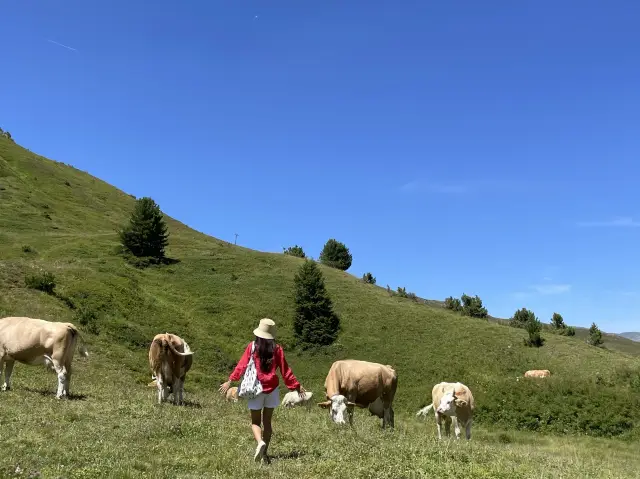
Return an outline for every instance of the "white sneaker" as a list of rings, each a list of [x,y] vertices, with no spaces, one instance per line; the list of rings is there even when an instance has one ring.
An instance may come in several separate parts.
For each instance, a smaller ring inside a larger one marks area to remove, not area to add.
[[[264,452],[266,448],[266,444],[264,441],[260,441],[260,442],[256,448],[256,450],[254,456],[254,460],[255,462],[259,462],[262,458],[264,454]]]

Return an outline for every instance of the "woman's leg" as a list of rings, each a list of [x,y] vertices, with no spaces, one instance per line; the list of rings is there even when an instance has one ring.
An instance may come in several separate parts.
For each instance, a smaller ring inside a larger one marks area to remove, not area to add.
[[[274,409],[266,407],[263,410],[263,426],[264,426],[262,438],[266,444],[265,455],[266,455],[269,444],[271,439],[272,433],[272,417]]]
[[[260,443],[262,439],[261,420],[262,412],[260,409],[255,410],[251,410],[252,431],[256,442]]]

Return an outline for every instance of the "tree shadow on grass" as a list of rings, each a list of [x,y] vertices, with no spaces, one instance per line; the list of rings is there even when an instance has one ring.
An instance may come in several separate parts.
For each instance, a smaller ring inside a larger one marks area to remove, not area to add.
[[[24,390],[32,393],[36,393],[42,395],[40,396],[49,397],[47,396],[55,397],[56,393],[52,390],[44,389],[24,388]],[[72,401],[80,400],[84,401],[89,397],[85,394],[75,394],[71,393],[68,397],[63,398]]]

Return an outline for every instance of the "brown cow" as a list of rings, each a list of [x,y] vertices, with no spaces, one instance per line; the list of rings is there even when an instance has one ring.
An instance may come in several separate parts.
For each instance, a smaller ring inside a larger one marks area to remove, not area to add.
[[[2,391],[11,390],[11,379],[15,361],[25,364],[32,365],[44,364],[51,370],[56,372],[58,379],[58,388],[55,396],[59,399],[64,396],[68,397],[71,373],[71,366],[77,342],[81,356],[88,357],[88,353],[78,329],[72,323],[54,322],[26,317],[6,317],[0,320],[0,377],[2,376],[3,366],[6,362],[5,375],[5,381],[2,387]]]
[[[158,402],[159,404],[168,399],[169,394],[173,391],[173,400],[174,404],[182,404],[185,378],[192,365],[192,357],[193,353],[186,342],[177,335],[168,333],[160,334],[156,335],[153,339],[149,351],[149,361],[153,376],[155,375],[158,392]]]
[[[525,371],[524,377],[533,378],[540,378],[549,377],[550,375],[550,371],[548,370],[530,370],[526,372]]]
[[[456,439],[460,438],[460,423],[466,430],[466,437],[468,441],[471,437],[471,428],[473,421],[473,412],[475,408],[475,402],[472,394],[469,388],[460,382],[452,383],[442,382],[432,387],[432,403],[419,411],[416,416],[425,416],[435,406],[435,415],[437,424],[438,438],[441,439],[441,427],[443,415],[445,422],[445,431],[447,436],[450,436],[450,429],[452,418],[455,418],[455,429]]]
[[[394,427],[394,412],[392,406],[397,387],[397,372],[390,366],[371,362],[349,359],[336,361],[332,364],[325,381],[325,394],[328,400],[317,405],[323,408],[330,408],[331,419],[338,424],[345,424],[344,412],[347,412],[350,425],[353,425],[353,417],[354,405],[363,408],[369,408],[370,413],[382,419],[382,427]]]
[[[232,387],[227,390],[226,395],[226,401],[229,402],[234,402],[234,403],[238,402],[238,387]]]

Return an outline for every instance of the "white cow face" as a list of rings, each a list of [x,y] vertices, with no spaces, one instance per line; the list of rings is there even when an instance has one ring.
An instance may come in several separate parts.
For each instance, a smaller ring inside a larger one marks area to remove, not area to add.
[[[329,400],[318,404],[321,408],[330,408],[330,416],[333,422],[341,425],[346,423],[346,414],[352,414],[353,408],[356,404],[346,400],[346,396],[340,395],[335,395]]]
[[[448,416],[455,416],[456,412],[456,397],[454,392],[449,392],[442,397],[440,403],[436,410],[440,414]]]

